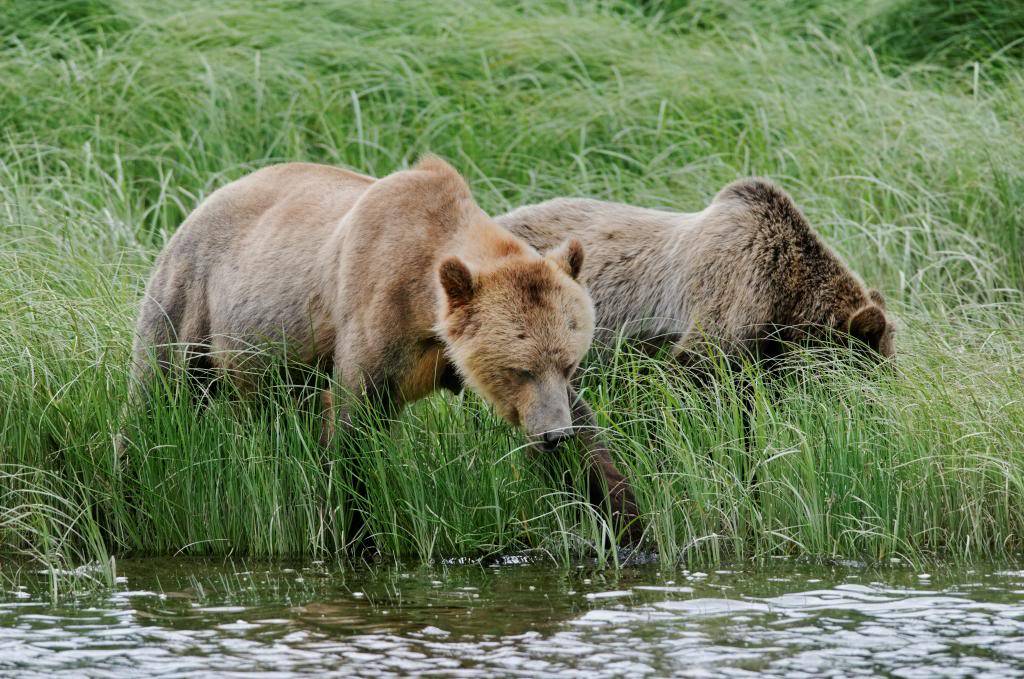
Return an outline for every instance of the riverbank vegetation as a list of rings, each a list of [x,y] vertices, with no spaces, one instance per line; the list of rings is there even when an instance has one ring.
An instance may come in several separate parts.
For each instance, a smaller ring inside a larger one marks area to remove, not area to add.
[[[366,483],[366,495],[352,498],[346,464],[324,465],[313,418],[290,399],[268,394],[264,408],[221,399],[201,410],[174,388],[128,419],[132,443],[118,460],[113,441],[123,402],[133,313],[155,254],[194,204],[218,186],[264,164],[297,159],[339,164],[380,175],[405,166],[426,150],[448,157],[467,177],[481,206],[493,214],[558,195],[584,195],[687,211],[700,210],[723,184],[745,175],[763,174],[785,185],[828,241],[872,284],[883,290],[901,324],[895,372],[857,371],[809,358],[780,385],[722,372],[710,387],[698,387],[667,363],[622,351],[587,368],[585,388],[620,462],[634,479],[650,543],[667,563],[788,555],[859,559],[1000,558],[1020,552],[1024,538],[1024,213],[1024,12],[1005,3],[880,0],[830,3],[650,2],[368,2],[174,3],[71,0],[0,6],[0,395],[0,552],[27,553],[60,570],[122,554],[335,555],[351,538],[352,511],[366,514],[365,529],[384,558],[480,557],[525,552],[564,562],[590,557],[613,564],[621,555],[606,545],[607,523],[524,449],[524,441],[473,397],[435,396],[405,413],[396,425],[366,423],[354,465]],[[749,438],[745,437],[739,388],[755,383]]]

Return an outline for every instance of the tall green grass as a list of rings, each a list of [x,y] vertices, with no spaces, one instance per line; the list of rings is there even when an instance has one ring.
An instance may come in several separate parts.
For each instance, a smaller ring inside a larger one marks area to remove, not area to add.
[[[977,23],[937,11],[935,3],[843,3],[622,2],[174,3],[83,0],[0,5],[0,394],[0,547],[5,554],[24,552],[56,567],[115,554],[334,555],[354,539],[353,511],[366,514],[365,531],[385,556],[430,559],[530,551],[562,562],[591,556],[614,564],[607,523],[475,398],[434,396],[393,423],[370,422],[360,428],[358,454],[325,466],[312,416],[289,398],[269,397],[263,407],[220,399],[202,410],[174,388],[131,416],[132,445],[120,460],[112,445],[126,391],[126,366],[134,309],[155,253],[195,204],[217,186],[269,162],[300,159],[341,164],[379,175],[401,168],[427,149],[447,156],[466,174],[480,203],[492,213],[558,195],[586,195],[685,210],[699,209],[726,182],[751,173],[770,176],[787,186],[823,234],[868,281],[884,290],[901,322],[897,371],[879,376],[808,359],[781,384],[763,385],[755,368],[698,386],[668,364],[621,351],[587,369],[586,392],[622,465],[634,479],[650,540],[666,563],[792,554],[839,558],[997,558],[1020,550],[1024,526],[1024,339],[1024,133],[1024,80],[1014,36],[983,27],[993,15],[999,30],[1024,16],[1000,3],[973,2]],[[755,407],[745,438],[740,385],[753,381]],[[349,466],[365,481],[366,495],[354,496]],[[889,29],[892,20],[932,29]]]

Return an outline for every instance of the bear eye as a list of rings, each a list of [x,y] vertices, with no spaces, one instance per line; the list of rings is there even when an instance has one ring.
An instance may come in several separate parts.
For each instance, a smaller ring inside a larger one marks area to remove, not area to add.
[[[523,369],[510,369],[509,371],[513,376],[517,380],[524,382],[529,381],[533,379],[533,373],[527,370]]]

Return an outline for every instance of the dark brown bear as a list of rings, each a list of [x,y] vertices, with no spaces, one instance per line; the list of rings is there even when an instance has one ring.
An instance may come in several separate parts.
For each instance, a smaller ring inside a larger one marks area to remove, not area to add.
[[[673,355],[684,358],[704,342],[713,341],[732,356],[748,351],[772,355],[789,343],[808,339],[835,340],[854,339],[880,357],[892,357],[894,327],[879,291],[868,289],[815,232],[784,190],[763,179],[746,179],[727,186],[699,213],[679,213],[587,199],[561,198],[514,210],[496,221],[537,248],[545,249],[569,237],[580,239],[587,254],[581,279],[591,293],[596,309],[596,339],[606,343],[620,333],[649,345],[668,346]]]

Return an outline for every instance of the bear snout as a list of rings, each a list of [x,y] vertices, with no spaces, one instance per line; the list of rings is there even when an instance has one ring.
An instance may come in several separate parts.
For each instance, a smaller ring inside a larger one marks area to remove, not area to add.
[[[554,452],[562,443],[571,438],[573,434],[571,429],[560,429],[546,432],[541,436],[539,445],[544,452]]]
[[[573,424],[568,399],[567,385],[563,380],[548,376],[523,387],[521,397],[526,402],[524,411],[523,429],[534,445],[546,452],[553,451],[566,439],[573,435]]]
[[[525,422],[526,433],[536,446],[545,452],[551,452],[558,448],[561,444],[574,435],[574,430],[568,408],[553,408],[536,413]]]

